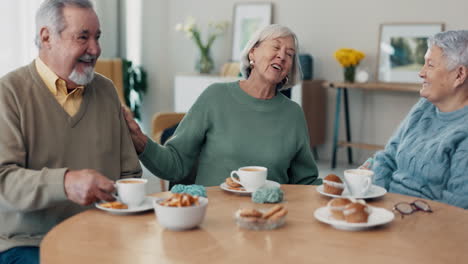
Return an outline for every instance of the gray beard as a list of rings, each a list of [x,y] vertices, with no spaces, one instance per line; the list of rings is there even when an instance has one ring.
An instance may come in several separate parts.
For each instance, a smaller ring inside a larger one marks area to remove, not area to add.
[[[84,67],[83,73],[79,73],[75,67],[68,78],[76,84],[79,85],[86,85],[90,83],[93,80],[94,76],[94,68],[92,67],[86,67],[85,69]]]

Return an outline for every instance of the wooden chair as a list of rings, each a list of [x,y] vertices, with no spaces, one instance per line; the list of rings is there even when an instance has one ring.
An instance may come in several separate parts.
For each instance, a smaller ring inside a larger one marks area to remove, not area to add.
[[[123,76],[122,67],[122,59],[118,58],[112,59],[99,59],[96,63],[95,67],[95,71],[103,75],[112,80],[117,91],[117,93],[122,104],[125,105],[124,92]]]
[[[165,129],[173,127],[181,121],[185,115],[185,113],[167,112],[159,112],[154,115],[152,122],[152,139],[156,142],[160,144],[161,142],[161,137]],[[161,191],[166,191],[166,185],[165,180],[161,179],[160,180]]]

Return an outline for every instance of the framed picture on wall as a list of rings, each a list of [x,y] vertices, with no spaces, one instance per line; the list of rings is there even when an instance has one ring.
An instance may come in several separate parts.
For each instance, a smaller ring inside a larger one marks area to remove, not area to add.
[[[253,34],[255,32],[259,29],[270,24],[272,20],[272,3],[239,3],[234,6],[233,23],[233,37],[232,54],[231,61],[240,61],[240,54],[243,49],[250,38]]]
[[[378,45],[378,59],[377,80],[383,82],[414,83],[420,83],[421,79],[419,78],[418,73],[424,64],[424,56],[427,50],[427,38],[444,30],[444,23],[386,23],[380,25],[380,33]]]

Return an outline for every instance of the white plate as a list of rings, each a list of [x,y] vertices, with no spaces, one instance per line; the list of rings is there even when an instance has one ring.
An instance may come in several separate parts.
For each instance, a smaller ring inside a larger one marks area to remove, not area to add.
[[[316,219],[324,223],[329,224],[335,228],[344,230],[355,231],[362,230],[377,226],[386,224],[394,220],[394,213],[386,209],[382,208],[375,207],[369,206],[371,210],[371,214],[369,216],[367,223],[349,223],[344,221],[336,220],[332,218],[330,210],[326,207],[322,207],[315,210],[314,215]]]
[[[384,188],[377,185],[372,185],[370,189],[366,195],[360,196],[351,196],[346,187],[345,189],[341,195],[337,195],[331,194],[324,192],[324,188],[322,184],[315,189],[319,192],[319,193],[326,196],[335,198],[348,197],[352,197],[358,199],[368,199],[380,197],[386,194],[387,191]]]
[[[153,209],[152,200],[155,198],[151,197],[145,197],[145,199],[142,204],[136,207],[131,207],[127,209],[117,209],[107,208],[100,206],[100,203],[96,203],[95,205],[98,209],[106,211],[111,213],[118,214],[128,214],[141,212]]]
[[[220,183],[220,188],[226,191],[242,195],[249,195],[253,192],[238,190],[236,190],[230,189],[226,183],[224,181],[221,185]],[[261,187],[280,187],[280,184],[274,181],[266,180],[266,184]]]

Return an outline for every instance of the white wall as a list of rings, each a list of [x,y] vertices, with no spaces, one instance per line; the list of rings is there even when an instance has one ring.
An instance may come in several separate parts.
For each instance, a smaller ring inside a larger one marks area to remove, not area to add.
[[[297,33],[302,51],[311,54],[314,58],[314,75],[316,79],[342,80],[342,70],[331,54],[340,47],[349,47],[363,51],[367,55],[361,66],[375,73],[379,24],[385,22],[445,22],[447,29],[468,29],[467,11],[468,1],[452,0],[441,1],[437,0],[393,0],[389,1],[379,0],[357,0],[353,1],[333,0],[324,1],[304,0],[273,0],[273,7],[273,22],[287,25]],[[232,20],[234,3],[253,1],[245,0],[143,0],[144,16],[143,65],[149,72],[150,90],[144,101],[143,121],[147,132],[153,113],[157,111],[172,111],[173,103],[173,86],[174,74],[182,72],[192,72],[197,53],[194,43],[179,32],[174,32],[174,25],[179,22],[183,22],[188,15],[194,16],[201,25],[207,25],[208,21]],[[372,92],[350,91],[352,131],[355,141],[365,141],[369,143],[384,144],[410,108],[418,99],[418,94],[391,92]],[[230,27],[228,33],[215,41],[212,52],[217,69],[230,59],[232,34]],[[335,98],[335,91],[328,90],[328,105],[327,144],[318,149],[322,158],[329,159]],[[372,153],[355,150],[359,162]],[[345,160],[345,150],[341,150],[339,154],[340,160]]]
[[[100,20],[101,31],[102,31],[100,42],[102,49],[101,58],[111,58],[120,57],[121,48],[122,44],[119,40],[121,30],[121,26],[118,11],[118,1],[112,0],[100,0],[94,1],[96,12]]]

